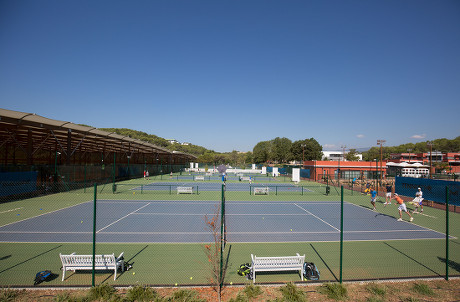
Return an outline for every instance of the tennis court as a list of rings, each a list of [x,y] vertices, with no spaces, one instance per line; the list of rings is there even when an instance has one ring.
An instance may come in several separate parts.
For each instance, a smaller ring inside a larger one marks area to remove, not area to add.
[[[217,218],[220,226],[221,204],[224,198],[226,241],[225,258],[228,266],[225,283],[242,284],[248,281],[236,273],[239,265],[250,261],[250,255],[267,256],[282,256],[306,254],[306,260],[315,263],[321,271],[321,281],[337,281],[341,265],[339,261],[340,250],[341,204],[340,188],[332,187],[328,195],[325,185],[308,182],[297,184],[282,181],[268,182],[227,181],[223,198],[221,181],[178,181],[166,175],[163,181],[138,179],[113,184],[108,183],[92,188],[68,185],[63,192],[8,203],[0,204],[0,265],[0,285],[27,285],[31,283],[30,275],[47,268],[59,275],[61,265],[58,254],[92,254],[94,196],[96,195],[96,247],[97,253],[125,253],[125,259],[133,264],[133,273],[121,273],[114,282],[111,272],[97,272],[97,283],[172,285],[209,284],[209,269],[203,247],[215,241],[205,222],[205,216]],[[460,275],[460,259],[458,233],[460,222],[458,214],[451,214],[450,259],[446,260],[445,211],[426,206],[424,214],[415,214],[413,223],[408,222],[408,216],[403,216],[404,222],[397,222],[398,213],[396,205],[385,206],[381,197],[377,203],[377,212],[372,211],[368,196],[345,190],[343,209],[343,267],[345,280],[443,276],[447,264],[451,269],[450,275]],[[58,278],[44,285],[62,286],[91,284],[91,274],[83,273],[70,274],[63,282]],[[298,281],[300,276],[296,272],[260,274],[259,283]],[[192,194],[177,194],[178,186],[196,186]],[[269,188],[268,195],[254,195],[256,186]]]
[[[97,200],[97,241],[107,243],[203,243],[212,241],[211,235],[205,228],[204,220],[218,212],[218,202],[206,201],[159,201]],[[229,242],[301,242],[338,241],[340,234],[340,202],[308,202],[300,201],[296,202],[228,201],[226,205],[226,214],[227,234]],[[93,202],[87,202],[0,227],[0,242],[92,242],[92,220]],[[407,222],[397,222],[395,218],[351,203],[344,203],[344,241],[419,239],[439,239],[446,238],[444,234]]]

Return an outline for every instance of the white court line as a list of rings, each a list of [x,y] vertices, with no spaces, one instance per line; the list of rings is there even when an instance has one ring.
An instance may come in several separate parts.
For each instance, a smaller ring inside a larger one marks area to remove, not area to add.
[[[148,203],[143,206],[134,211],[133,211],[130,213],[113,222],[106,226],[98,230],[96,233],[98,233],[103,230],[118,222],[127,217],[131,215],[145,207],[151,204],[149,203]]]
[[[60,211],[64,210],[81,205],[87,203],[92,202],[90,201],[86,201],[88,202],[83,202],[78,204],[72,205],[71,206],[59,209],[49,212],[27,218],[13,222],[4,225],[0,225],[0,228],[21,222],[32,219],[42,216],[54,213]]]
[[[422,215],[428,217],[432,218],[437,219],[437,217],[421,213],[417,212],[412,212],[412,214]]]
[[[17,208],[5,211],[1,212],[0,213],[1,214],[9,212],[18,210],[23,208],[24,207],[21,207]]]
[[[324,223],[328,225],[332,228],[339,232],[340,232],[340,230],[327,222],[324,220],[313,214],[305,209],[301,207],[297,204],[294,203],[294,205],[306,212],[307,214],[311,215]]]
[[[0,231],[0,234],[91,234],[94,232],[83,232],[65,231]]]
[[[185,213],[168,213],[148,212],[145,212],[141,213],[133,213],[133,215],[150,215],[177,216],[198,216],[209,215],[213,215],[216,213],[203,213],[199,214]],[[305,216],[306,214],[225,214],[225,216]],[[311,215],[309,214],[307,212],[307,215]]]

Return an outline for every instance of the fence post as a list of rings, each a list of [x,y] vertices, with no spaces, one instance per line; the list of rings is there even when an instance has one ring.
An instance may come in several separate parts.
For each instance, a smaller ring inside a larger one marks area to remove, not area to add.
[[[445,271],[446,277],[445,275],[445,280],[449,281],[449,188],[450,187],[446,186],[446,201],[445,199],[446,205],[446,252],[446,266]]]
[[[92,287],[96,286],[95,285],[95,264],[96,244],[96,210],[97,190],[97,185],[95,182],[94,187],[94,198],[93,217],[93,242],[92,261]]]
[[[343,208],[344,204],[343,193],[343,184],[341,187],[341,201],[340,226],[340,271],[339,282],[342,283],[343,262]]]

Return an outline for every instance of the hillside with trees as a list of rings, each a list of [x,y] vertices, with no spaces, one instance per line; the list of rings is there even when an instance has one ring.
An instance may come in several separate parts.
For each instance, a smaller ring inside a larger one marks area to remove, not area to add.
[[[305,139],[292,142],[289,138],[283,137],[277,137],[271,140],[258,142],[254,147],[252,152],[240,152],[236,151],[220,153],[194,144],[183,145],[178,143],[171,143],[165,139],[152,134],[125,128],[101,128],[100,130],[111,132],[148,142],[167,149],[187,153],[197,156],[197,162],[216,165],[223,164],[228,164],[234,166],[246,166],[253,163],[260,164],[264,163],[281,164],[286,164],[292,161],[313,160],[321,160],[322,156],[322,146],[313,138]],[[383,159],[390,159],[390,154],[395,153],[421,153],[430,151],[430,147],[426,141],[414,144],[410,143],[397,146],[383,146],[382,151],[383,155]],[[447,152],[460,152],[460,136],[451,140],[444,138],[433,140],[431,147],[432,151]],[[363,160],[367,161],[376,159],[380,159],[380,147],[373,147],[363,153]],[[347,160],[358,160],[356,149],[350,149],[347,155]]]
[[[414,143],[403,144],[398,146],[383,146],[382,151],[383,157],[381,158],[389,160],[392,153],[423,153],[430,152],[429,141]],[[450,140],[445,138],[437,139],[431,141],[431,150],[445,153],[448,152],[460,152],[460,135],[454,139]],[[380,147],[372,147],[367,151],[363,153],[363,161],[371,161],[374,159],[380,159]]]

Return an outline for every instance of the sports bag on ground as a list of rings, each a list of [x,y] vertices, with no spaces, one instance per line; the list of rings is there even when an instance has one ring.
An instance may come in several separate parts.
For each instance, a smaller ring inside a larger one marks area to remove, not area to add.
[[[320,279],[320,275],[319,271],[314,263],[306,262],[304,262],[304,277],[309,280],[318,280]]]

